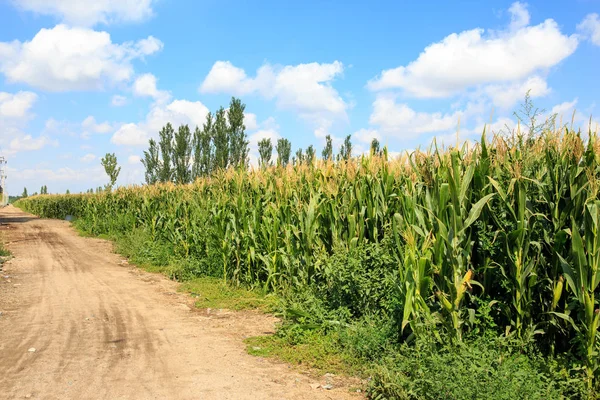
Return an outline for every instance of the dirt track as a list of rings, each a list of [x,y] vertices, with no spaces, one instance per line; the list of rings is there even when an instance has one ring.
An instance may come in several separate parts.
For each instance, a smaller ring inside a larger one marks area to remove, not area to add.
[[[10,206],[0,209],[0,234],[15,257],[5,264],[0,277],[0,399],[73,399],[338,399],[355,398],[343,387],[328,390],[311,388],[326,379],[315,380],[292,370],[287,366],[247,355],[242,342],[243,337],[273,330],[273,318],[253,313],[233,313],[190,310],[190,297],[176,293],[176,284],[158,275],[146,273],[123,262],[119,256],[111,253],[111,244],[102,240],[79,237],[66,221],[37,219]]]

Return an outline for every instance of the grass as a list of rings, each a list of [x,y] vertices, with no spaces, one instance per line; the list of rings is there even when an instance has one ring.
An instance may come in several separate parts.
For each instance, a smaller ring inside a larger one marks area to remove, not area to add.
[[[276,309],[278,300],[276,296],[272,295],[264,295],[261,291],[248,289],[243,287],[235,287],[225,284],[222,279],[210,277],[203,277],[184,282],[180,286],[179,291],[188,293],[196,299],[195,306],[202,309],[207,308],[223,308],[237,311],[250,309],[265,312],[271,312]]]

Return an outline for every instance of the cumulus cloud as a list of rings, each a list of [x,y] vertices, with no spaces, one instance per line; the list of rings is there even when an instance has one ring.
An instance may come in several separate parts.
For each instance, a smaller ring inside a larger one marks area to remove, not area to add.
[[[92,26],[99,23],[107,24],[115,22],[138,22],[146,19],[153,15],[152,6],[155,0],[96,0],[92,1],[70,0],[12,0],[13,4],[22,9],[40,14],[53,16],[72,25]]]
[[[255,77],[248,77],[244,70],[235,66],[230,61],[217,61],[204,80],[199,89],[201,93],[226,93],[240,96],[254,93],[267,99],[274,99],[280,108],[295,111],[305,118],[312,120],[335,117],[345,117],[348,105],[333,87],[332,82],[343,73],[343,64],[338,61],[331,63],[316,63],[282,66],[275,66],[266,64],[259,68]]]
[[[401,89],[406,95],[422,98],[441,98],[453,96],[464,90],[485,84],[519,81],[526,79],[538,71],[544,71],[556,65],[574,52],[578,45],[577,35],[568,36],[562,33],[554,20],[548,19],[537,25],[529,25],[529,14],[523,3],[514,3],[509,10],[511,21],[509,27],[504,31],[489,31],[479,28],[448,35],[441,41],[430,45],[424,49],[417,59],[404,66],[385,70],[377,77],[368,83],[368,88],[374,91],[393,89]]]
[[[443,114],[439,112],[430,113],[424,112],[418,112],[414,110],[405,103],[398,103],[395,95],[387,94],[379,94],[373,104],[373,111],[369,120],[370,124],[377,126],[379,131],[388,135],[402,138],[411,137],[415,137],[422,133],[439,132],[448,131],[456,127],[459,119],[464,113],[463,111],[456,111],[450,114]]]
[[[594,14],[589,14],[584,18],[582,22],[577,25],[577,30],[586,38],[592,42],[595,46],[600,46],[600,16],[596,13],[592,13]]]
[[[141,97],[150,97],[158,101],[165,102],[170,98],[170,94],[166,91],[158,90],[157,87],[157,78],[153,74],[147,73],[137,77],[133,85],[133,91],[134,95]]]
[[[156,136],[161,128],[169,122],[176,128],[182,124],[188,124],[193,129],[197,126],[202,126],[209,111],[205,105],[198,101],[179,100],[175,100],[166,105],[157,102],[153,104],[144,121],[137,123],[130,123],[122,125],[111,138],[111,142],[118,145],[131,146],[138,146],[147,145],[149,138]]]
[[[111,139],[112,144],[131,146],[138,146],[147,144],[149,138],[148,133],[144,130],[140,128],[134,123],[129,123],[121,126],[114,134]]]
[[[8,155],[13,155],[20,152],[32,151],[39,150],[47,146],[58,147],[58,141],[47,136],[42,135],[38,137],[34,137],[28,134],[22,134],[21,132],[17,132],[16,136],[9,142],[8,146],[3,152]]]
[[[531,98],[542,97],[550,93],[550,90],[545,79],[539,76],[533,76],[525,80],[513,83],[488,85],[482,89],[488,97],[492,100],[493,104],[504,109],[508,109],[514,106],[519,101],[523,99],[528,91],[531,97]]]
[[[31,92],[21,91],[20,92],[13,94],[5,92],[0,92],[0,118],[24,118],[28,117],[31,109],[37,99],[37,95]]]
[[[24,83],[47,91],[96,90],[130,80],[134,73],[132,61],[157,52],[163,47],[162,42],[152,36],[136,42],[127,42],[120,44],[112,43],[109,33],[82,28],[70,27],[65,25],[58,25],[50,29],[41,29],[31,41],[21,42],[16,40],[12,42],[0,42],[0,70],[11,83]]]
[[[89,137],[91,133],[96,133],[103,134],[108,133],[113,130],[113,126],[107,121],[100,123],[96,122],[95,118],[92,116],[88,116],[82,123],[83,132],[81,136],[85,138]]]

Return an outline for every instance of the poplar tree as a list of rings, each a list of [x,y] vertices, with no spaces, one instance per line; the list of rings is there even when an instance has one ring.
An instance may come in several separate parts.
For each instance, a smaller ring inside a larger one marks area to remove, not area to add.
[[[265,138],[260,140],[258,144],[259,154],[259,165],[264,168],[265,168],[271,164],[272,153],[273,149],[272,143],[270,138]]]
[[[168,182],[172,180],[173,176],[173,169],[171,163],[171,159],[173,144],[173,140],[174,130],[171,123],[167,123],[161,130],[159,133],[160,138],[159,145],[162,160],[159,171],[158,176],[158,180],[161,182]]]
[[[306,155],[305,160],[307,164],[308,165],[312,165],[314,161],[315,157],[315,152],[314,147],[313,145],[309,145],[306,150]]]
[[[213,135],[213,139],[215,147],[215,168],[226,169],[228,165],[229,157],[229,151],[228,128],[224,108],[220,107],[215,116]]]
[[[118,165],[117,158],[114,153],[106,153],[105,157],[101,158],[101,164],[104,168],[105,171],[109,178],[109,184],[105,185],[107,190],[111,190],[114,186],[116,182],[121,169]]]
[[[248,146],[248,142],[246,138],[244,120],[245,103],[244,105],[239,98],[232,97],[227,113],[229,140],[229,164],[236,168],[239,167],[245,168],[247,166]]]
[[[276,148],[278,156],[277,164],[286,167],[289,162],[291,151],[291,143],[288,139],[280,138],[277,143]]]
[[[302,148],[299,148],[296,152],[295,161],[294,165],[299,165],[303,164],[304,160],[304,156]]]
[[[145,179],[146,183],[150,185],[155,184],[159,180],[160,162],[159,150],[156,141],[153,139],[149,139],[149,147],[147,151],[144,151],[144,159],[140,161],[142,162],[145,168]]]
[[[339,158],[339,160],[343,160],[347,161],[351,158],[352,148],[351,139],[351,135],[348,135],[345,139],[340,149]]]
[[[325,160],[332,160],[333,156],[333,154],[332,139],[330,135],[326,135],[326,144],[322,152],[322,158]]]
[[[378,140],[379,139],[373,138],[370,147],[370,152],[372,156],[375,155],[380,155],[380,144]]]
[[[213,115],[209,113],[203,126],[199,139],[199,152],[200,156],[199,171],[200,175],[204,176],[208,176],[211,174],[213,167],[215,154],[214,153],[214,146],[212,142],[214,134],[214,122]]]
[[[190,162],[191,158],[191,133],[188,125],[181,125],[175,134],[174,145],[172,149],[172,159],[174,168],[173,175],[174,182],[178,184],[188,184],[191,180]]]

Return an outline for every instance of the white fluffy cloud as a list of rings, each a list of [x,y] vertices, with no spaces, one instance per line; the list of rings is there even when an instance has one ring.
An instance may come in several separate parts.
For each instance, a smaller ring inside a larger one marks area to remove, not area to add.
[[[0,118],[24,118],[28,117],[30,110],[37,99],[37,95],[31,92],[21,91],[20,92],[13,94],[5,92],[0,92]]]
[[[11,83],[25,83],[31,86],[50,91],[87,90],[101,89],[107,85],[112,85],[131,80],[134,72],[132,61],[157,52],[163,47],[162,42],[151,36],[140,41],[117,44],[113,43],[108,33],[82,28],[75,28],[64,25],[58,25],[53,28],[40,30],[31,41],[0,42],[0,70]]]
[[[531,98],[542,97],[550,93],[550,89],[547,84],[546,80],[539,76],[533,76],[523,81],[505,84],[495,84],[486,86],[483,90],[486,95],[490,97],[494,105],[498,106],[504,109],[508,109],[514,106],[518,101],[523,100],[528,90]]]
[[[153,15],[152,6],[153,0],[95,0],[91,1],[71,0],[11,0],[15,5],[23,10],[30,11],[40,14],[54,16],[64,21],[74,25],[92,26],[98,23],[102,23],[107,24],[113,22],[137,22],[145,19]]]
[[[112,144],[131,146],[138,146],[147,144],[149,136],[146,131],[140,128],[134,123],[129,123],[121,126],[114,134],[111,139]]]
[[[228,61],[217,61],[204,80],[199,89],[203,93],[226,93],[236,95],[256,94],[268,99],[274,99],[280,108],[293,110],[303,117],[315,121],[327,118],[345,116],[348,105],[333,87],[332,82],[343,73],[343,64],[338,61],[327,64],[314,63],[283,66],[274,66],[266,64],[259,68],[254,78],[248,76],[244,70],[235,66]]]
[[[150,97],[156,100],[156,101],[165,102],[170,98],[170,94],[166,91],[158,90],[157,87],[157,78],[153,74],[147,73],[137,77],[133,85],[133,91],[134,95],[141,97]]]
[[[439,42],[431,44],[420,54],[418,58],[407,65],[385,70],[377,77],[369,82],[368,86],[371,90],[402,89],[405,94],[415,97],[426,98],[439,98],[448,97],[470,88],[485,84],[520,81],[539,71],[544,71],[554,66],[573,53],[577,47],[578,40],[576,35],[567,36],[562,33],[554,20],[548,19],[535,26],[529,25],[529,14],[524,5],[520,3],[514,3],[509,10],[511,17],[511,23],[506,31],[487,31],[479,28],[449,35]]]
[[[165,124],[169,122],[176,128],[182,124],[189,124],[192,130],[197,126],[202,126],[209,111],[205,105],[198,101],[194,102],[186,100],[175,100],[166,105],[158,103],[154,103],[145,120],[138,123],[130,123],[122,125],[115,133],[111,139],[111,142],[118,145],[133,146],[140,146],[147,145],[149,138],[157,136],[158,132]]]
[[[381,140],[381,135],[377,130],[373,129],[360,129],[359,131],[355,132],[352,136],[353,138],[359,142],[364,143],[371,143],[373,139]]]
[[[597,13],[593,13],[586,16],[583,21],[579,24],[577,26],[578,31],[585,37],[591,41],[595,46],[600,46],[600,17]]]
[[[463,114],[463,111],[457,111],[451,114],[444,114],[437,112],[431,113],[415,111],[405,103],[396,103],[396,96],[388,94],[378,95],[373,105],[373,111],[369,119],[370,124],[377,126],[379,131],[388,135],[401,138],[415,137],[422,133],[439,132],[448,131],[456,127],[459,119]]]
[[[13,138],[10,142],[8,146],[3,152],[8,155],[13,155],[19,152],[32,151],[39,150],[47,146],[58,146],[58,141],[50,138],[46,136],[33,137],[29,135],[18,134],[18,136]]]
[[[100,123],[96,122],[95,118],[93,116],[89,116],[81,123],[83,130],[82,137],[86,138],[90,136],[91,133],[96,133],[103,134],[108,133],[113,130],[113,126],[107,121]]]

